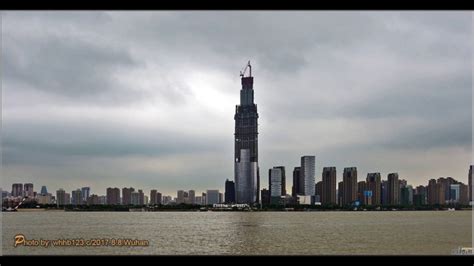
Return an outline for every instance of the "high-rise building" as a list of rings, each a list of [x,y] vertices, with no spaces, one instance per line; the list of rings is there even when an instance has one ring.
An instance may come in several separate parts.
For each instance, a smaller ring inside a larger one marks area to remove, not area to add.
[[[82,193],[81,189],[77,189],[77,190],[72,191],[71,196],[72,194],[72,198],[71,203],[74,205],[81,205],[83,200]]]
[[[225,187],[225,203],[229,204],[231,203],[235,203],[235,184],[234,182],[227,179],[226,178]]]
[[[320,181],[315,184],[315,202],[320,202],[321,204],[321,200],[323,192],[323,183],[324,182]]]
[[[155,200],[156,204],[160,205],[163,204],[162,197],[162,193],[158,192],[156,194],[156,198]]]
[[[31,183],[25,183],[24,186],[24,196],[26,196],[30,198],[33,198],[34,196],[33,184]]]
[[[435,179],[430,179],[428,185],[426,189],[427,193],[427,202],[429,205],[433,205],[437,204],[437,184]]]
[[[131,200],[130,204],[133,205],[140,205],[140,193],[138,191],[135,191],[131,192]]]
[[[24,193],[23,192],[23,184],[19,183],[16,183],[12,184],[12,197],[23,197]]]
[[[445,200],[447,202],[449,202],[451,199],[452,198],[451,193],[451,185],[454,184],[458,183],[455,179],[451,177],[447,177],[445,180],[444,184]]]
[[[46,186],[42,186],[41,189],[41,195],[45,195],[48,194]]]
[[[341,180],[338,184],[337,198],[338,200],[337,204],[340,206],[343,206],[343,183]]]
[[[446,204],[446,185],[448,182],[446,178],[441,177],[437,179],[436,188],[436,203],[442,205]]]
[[[425,186],[421,185],[416,187],[414,192],[413,199],[413,203],[415,206],[419,206],[426,205],[427,203],[427,190]]]
[[[220,192],[219,195],[219,203],[224,203],[224,198],[222,197],[224,197],[222,192]]]
[[[131,203],[131,193],[135,191],[133,187],[128,188],[124,187],[123,189],[122,187],[122,201],[121,201],[123,205],[130,205]]]
[[[305,196],[314,196],[315,194],[315,156],[302,156],[301,159],[301,168],[300,173],[302,177],[303,185],[303,192]]]
[[[71,204],[71,197],[70,193],[65,193],[64,202],[65,205],[67,205]]]
[[[304,193],[304,183],[302,179],[301,171],[301,167],[295,167],[293,173],[293,180],[292,193],[292,197],[296,197],[298,195],[303,195]]]
[[[371,204],[367,204],[370,205],[381,205],[381,177],[380,173],[376,172],[377,173],[368,173],[367,175],[366,182],[367,190],[370,191],[371,195]]]
[[[184,190],[178,190],[177,193],[177,202],[175,203],[180,204],[186,203],[185,202],[185,194]]]
[[[474,165],[470,165],[468,177],[468,185],[469,193],[468,191],[469,195],[469,201],[473,201],[473,197],[472,195],[474,194],[473,191],[472,182],[473,184],[473,171]]]
[[[407,186],[402,186],[400,190],[400,204],[404,206],[409,206],[413,205],[413,189],[411,185],[405,185]]]
[[[153,205],[157,204],[157,191],[156,189],[152,189],[150,192],[150,205]]]
[[[281,194],[282,196],[286,196],[287,193],[286,188],[286,174],[285,167],[283,166],[277,166],[273,168],[276,168],[281,170],[282,177],[281,175]]]
[[[64,189],[60,188],[60,189],[56,191],[56,202],[58,207],[61,206],[66,205],[66,201],[65,194],[66,194]]]
[[[88,197],[89,199],[90,193],[90,187],[82,187],[81,190],[82,196],[82,200],[83,202],[87,202]]]
[[[251,66],[249,62],[241,76],[241,80],[242,88],[240,92],[240,105],[236,105],[236,110],[234,118],[235,122],[235,151],[234,155],[235,169],[235,184],[236,202],[249,204],[258,203],[259,182],[258,165],[258,117],[257,106],[254,101],[253,78],[251,74]],[[249,68],[249,76],[245,78],[245,71]]]
[[[324,167],[322,173],[322,190],[321,201],[322,205],[336,204],[337,203],[336,196],[336,167]]]
[[[279,200],[283,194],[283,189],[282,191],[283,185],[283,175],[284,167],[283,169],[278,167],[274,167],[270,169],[269,170],[269,186],[270,196],[273,198],[277,197]]]
[[[381,205],[387,205],[389,204],[388,181],[386,180],[382,180],[381,185]]]
[[[195,203],[195,191],[193,190],[189,190],[188,193],[188,200],[189,204],[190,204],[194,205]]]
[[[343,206],[346,205],[352,204],[357,198],[357,168],[355,167],[346,167],[345,169],[344,167],[343,178]]]
[[[206,192],[207,198],[206,196],[207,201],[207,205],[218,204],[219,202],[219,190],[207,190]]]
[[[399,180],[398,173],[389,173],[388,176],[388,190],[387,188],[388,196],[388,204],[391,205],[399,205],[400,203],[399,195],[400,191],[400,185]]]
[[[366,186],[366,182],[364,181],[359,181],[357,184],[357,200],[363,205],[367,205],[367,201],[365,196]]]
[[[110,187],[106,189],[106,193],[107,203],[109,205],[119,205],[120,203],[120,189],[118,188],[112,188]]]
[[[450,187],[450,194],[449,203],[452,204],[459,203],[460,197],[460,190],[461,184],[459,183],[455,183],[457,184],[451,184]]]
[[[147,204],[145,202],[145,196],[143,190],[139,189],[138,188],[139,198],[139,205],[143,205]]]
[[[207,194],[203,192],[201,196],[202,200],[202,204],[205,205],[207,205]]]
[[[261,192],[261,197],[262,205],[265,206],[269,205],[270,203],[270,191],[266,189],[262,189]]]
[[[469,199],[468,194],[469,196],[469,191],[468,185],[466,185],[462,183],[460,183],[459,196],[459,203],[463,205],[468,205],[469,203]]]

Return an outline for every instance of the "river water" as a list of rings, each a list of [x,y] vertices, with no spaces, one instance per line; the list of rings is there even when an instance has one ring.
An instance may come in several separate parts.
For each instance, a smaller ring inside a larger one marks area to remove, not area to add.
[[[109,254],[206,255],[320,255],[355,254],[360,255],[401,254],[429,254],[450,255],[453,249],[472,246],[472,211],[398,211],[376,212],[69,212],[39,211],[26,212],[2,213],[3,255],[54,254],[81,254],[86,255]],[[84,239],[116,239],[148,240],[149,246],[50,246],[46,247],[20,245],[14,248],[15,234],[23,234],[27,240]]]

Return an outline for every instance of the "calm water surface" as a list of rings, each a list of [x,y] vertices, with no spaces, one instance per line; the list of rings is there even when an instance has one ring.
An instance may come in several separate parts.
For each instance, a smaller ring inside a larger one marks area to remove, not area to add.
[[[16,254],[240,254],[244,255],[301,254],[450,254],[455,247],[472,247],[472,211],[433,211],[403,212],[398,212],[129,212],[27,212],[3,213],[3,255]],[[14,234],[24,234],[27,239],[90,238],[128,238],[149,240],[150,245],[146,247],[31,247],[21,246],[14,248]]]

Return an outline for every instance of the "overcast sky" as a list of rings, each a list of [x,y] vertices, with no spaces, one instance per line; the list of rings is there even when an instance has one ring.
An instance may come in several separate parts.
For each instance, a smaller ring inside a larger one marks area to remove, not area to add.
[[[92,193],[104,195],[106,187],[132,186],[148,193],[153,189],[175,196],[178,189],[194,189],[199,193],[207,189],[223,189],[225,178],[233,179],[234,112],[239,100],[240,81],[239,72],[250,59],[259,114],[259,161],[262,187],[268,187],[268,167],[286,165],[287,189],[291,192],[293,168],[299,165],[301,155],[316,155],[316,182],[320,181],[323,166],[336,166],[338,181],[342,179],[343,167],[357,166],[359,179],[364,181],[368,172],[381,172],[384,180],[389,172],[397,172],[412,185],[427,184],[428,179],[449,176],[467,183],[468,169],[472,159],[472,71],[471,67],[472,27],[471,12],[218,12],[191,11],[185,12],[2,12],[2,156],[3,163],[2,186],[9,191],[13,182],[33,182],[37,191],[45,184],[53,194],[60,187],[68,191],[89,185]]]

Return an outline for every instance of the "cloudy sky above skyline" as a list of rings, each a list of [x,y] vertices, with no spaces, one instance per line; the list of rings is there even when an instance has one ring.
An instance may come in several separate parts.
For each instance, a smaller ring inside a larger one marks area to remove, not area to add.
[[[323,166],[336,166],[339,182],[344,167],[358,166],[359,180],[365,180],[367,172],[381,172],[384,178],[393,171],[413,185],[427,184],[427,179],[450,176],[467,183],[468,167],[472,160],[472,70],[471,66],[472,26],[471,12],[232,12],[188,11],[184,12],[2,12],[2,186],[9,190],[13,182],[34,182],[37,191],[45,184],[51,192],[61,187],[69,191],[84,186],[92,186],[91,193],[105,194],[105,188],[130,186],[147,191],[154,188],[166,194],[176,195],[176,189],[223,189],[225,178],[233,179],[233,142],[235,105],[239,102],[240,81],[239,70],[251,59],[256,102],[259,110],[259,162],[263,187],[267,187],[267,169],[277,165],[287,166],[287,188],[291,191],[292,167],[299,166],[301,155],[316,155],[316,181],[320,180]]]

